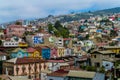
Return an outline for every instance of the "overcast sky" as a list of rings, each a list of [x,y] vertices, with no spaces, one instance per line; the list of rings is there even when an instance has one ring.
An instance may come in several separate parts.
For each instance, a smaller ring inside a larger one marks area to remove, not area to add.
[[[54,15],[67,14],[71,12],[72,11],[87,11],[92,10],[90,11],[96,10],[109,8],[118,7],[120,6],[120,0],[0,0],[0,23],[11,21],[18,19],[22,19],[37,18],[45,17],[49,15],[49,14]]]

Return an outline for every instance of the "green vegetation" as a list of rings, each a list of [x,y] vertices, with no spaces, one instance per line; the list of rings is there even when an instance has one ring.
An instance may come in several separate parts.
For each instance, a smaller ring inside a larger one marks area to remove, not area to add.
[[[92,66],[86,66],[86,70],[89,71],[97,71],[97,68]]]
[[[110,31],[110,36],[113,37],[118,36],[117,32],[113,30]]]
[[[16,21],[16,23],[14,24],[18,25],[22,25],[22,22]]]
[[[102,66],[99,70],[100,73],[105,73],[105,68],[103,67]]]
[[[64,38],[68,38],[69,36],[69,30],[61,25],[59,21],[55,21],[57,22],[53,25],[52,24],[48,24],[48,29],[49,33],[53,34],[58,37],[62,36]]]

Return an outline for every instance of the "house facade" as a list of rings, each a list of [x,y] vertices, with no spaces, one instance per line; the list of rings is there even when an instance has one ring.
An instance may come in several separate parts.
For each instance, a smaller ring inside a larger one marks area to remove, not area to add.
[[[6,32],[6,36],[8,37],[17,36],[22,37],[25,31],[25,28],[23,26],[19,25],[11,25],[7,27]]]
[[[36,51],[37,49],[41,55],[43,59],[50,59],[51,51],[51,49],[47,46],[42,46],[38,47],[35,47]]]
[[[36,78],[34,77],[38,78],[39,78],[39,77],[41,70],[45,70],[47,68],[46,61],[41,59],[26,58],[14,58],[9,60],[8,60],[3,63],[3,74],[6,74],[16,76],[28,76],[28,78]]]
[[[27,49],[28,55],[28,57],[35,58],[42,58],[41,55],[41,53],[35,49],[31,47]]]
[[[11,52],[10,57],[13,58],[19,58],[28,57],[28,52],[27,51],[20,48],[17,48]]]
[[[113,60],[115,57],[115,53],[111,51],[95,51],[91,53],[91,62],[92,66],[101,67],[103,66],[103,60],[106,59],[112,58]]]
[[[120,54],[120,47],[118,46],[104,46],[103,48],[106,50],[110,50],[117,54]]]

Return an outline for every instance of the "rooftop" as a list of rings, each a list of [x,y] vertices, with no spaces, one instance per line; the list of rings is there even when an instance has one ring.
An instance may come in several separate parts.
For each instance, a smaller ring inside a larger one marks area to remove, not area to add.
[[[31,47],[27,49],[27,52],[31,52],[30,53],[35,51],[37,50]]]
[[[59,77],[63,77],[67,76],[67,75],[69,71],[61,70],[57,70],[59,71],[56,71],[52,73],[48,74],[48,76],[54,76]]]
[[[120,48],[120,46],[104,46],[104,48],[110,48],[108,49],[115,48]]]
[[[102,54],[113,54],[115,53],[109,50],[105,50],[103,51],[93,51],[91,54],[97,53]]]
[[[27,52],[21,48],[16,48],[16,49],[11,52],[18,52],[20,50],[23,52]]]
[[[0,51],[0,56],[3,55],[8,55],[5,53]]]
[[[37,63],[41,62],[45,62],[45,60],[36,58],[15,58],[5,61],[8,62],[16,64],[22,64],[35,63],[36,62]]]
[[[94,78],[95,74],[95,72],[82,71],[70,70],[67,76],[71,77],[75,77],[88,78]]]

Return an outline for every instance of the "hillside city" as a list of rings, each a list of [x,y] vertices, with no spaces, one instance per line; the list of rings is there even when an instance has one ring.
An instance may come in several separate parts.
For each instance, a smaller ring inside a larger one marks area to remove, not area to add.
[[[118,13],[102,15],[93,15],[90,11],[87,13],[81,13],[81,15],[79,15],[81,19],[79,19],[75,16],[77,14],[73,13],[69,14],[65,16],[57,16],[49,15],[46,19],[24,20],[16,20],[16,21],[0,25],[0,80],[120,80],[120,14]],[[73,19],[69,17],[76,17],[77,19]],[[90,15],[86,17],[83,17],[87,15]],[[87,14],[83,16],[82,15],[82,14]]]

